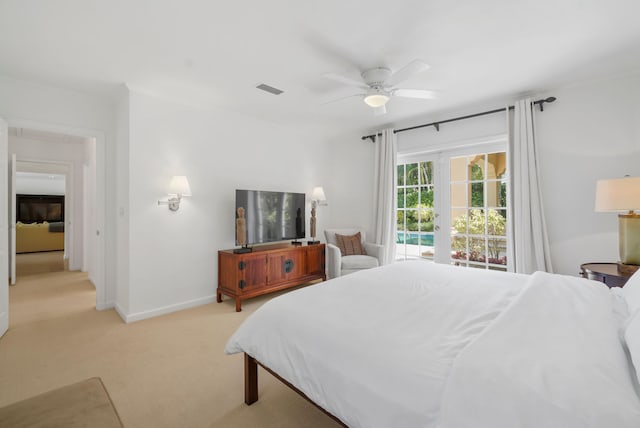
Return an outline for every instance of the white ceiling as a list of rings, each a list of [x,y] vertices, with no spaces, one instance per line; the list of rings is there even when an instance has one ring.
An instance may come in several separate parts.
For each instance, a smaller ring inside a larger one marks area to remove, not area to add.
[[[242,1],[180,0],[102,0],[4,0],[0,2],[0,74],[100,94],[111,94],[119,84],[126,83],[133,89],[194,104],[227,108],[283,124],[328,129],[333,133],[377,128],[385,124],[412,121],[419,123],[433,114],[479,105],[500,104],[526,93],[534,93],[581,81],[640,71],[640,0],[420,0],[416,1],[344,0],[305,1],[301,0]],[[439,100],[391,99],[387,115],[376,117],[359,98],[325,105],[321,103],[352,93],[348,88],[322,77],[325,72],[341,73],[356,78],[366,67],[385,66],[395,71],[413,59],[423,59],[432,68],[399,86],[440,90]],[[286,91],[277,97],[254,89],[261,82]]]

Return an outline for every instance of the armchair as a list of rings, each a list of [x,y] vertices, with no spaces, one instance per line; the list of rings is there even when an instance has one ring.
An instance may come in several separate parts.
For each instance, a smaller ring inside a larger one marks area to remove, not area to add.
[[[328,229],[324,231],[327,244],[327,275],[329,279],[366,269],[372,268],[382,265],[383,249],[382,245],[365,242],[365,232],[359,228],[351,228],[347,229]],[[360,231],[361,237],[362,245],[367,254],[365,255],[354,255],[342,256],[341,252],[337,245],[336,234],[343,235],[353,235]]]

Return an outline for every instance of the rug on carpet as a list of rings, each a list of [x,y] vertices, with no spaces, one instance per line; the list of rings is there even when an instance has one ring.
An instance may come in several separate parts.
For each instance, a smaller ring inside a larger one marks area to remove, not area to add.
[[[123,426],[119,416],[103,383],[100,378],[96,377],[53,390],[9,405],[0,409],[0,427],[31,428],[40,427],[44,428],[65,427],[123,428]]]

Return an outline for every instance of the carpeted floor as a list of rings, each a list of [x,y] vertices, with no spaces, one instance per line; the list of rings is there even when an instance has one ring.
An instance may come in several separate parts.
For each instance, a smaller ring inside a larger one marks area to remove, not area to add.
[[[46,252],[27,253],[17,254],[16,257],[16,277],[19,278],[25,276],[37,274],[64,271],[65,269],[64,251],[48,251]]]
[[[222,351],[227,339],[243,320],[270,297],[264,296],[243,303],[243,311],[236,314],[232,301],[227,300],[126,325],[113,310],[95,311],[95,290],[82,272],[66,272],[18,277],[18,284],[10,287],[10,329],[0,340],[0,407],[91,377],[100,377],[106,386],[125,427],[336,427],[336,423],[260,368],[260,400],[251,406],[243,404],[243,355],[226,356]]]

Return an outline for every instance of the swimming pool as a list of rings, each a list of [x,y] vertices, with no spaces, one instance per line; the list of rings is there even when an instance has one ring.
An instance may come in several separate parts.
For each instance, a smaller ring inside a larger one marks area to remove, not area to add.
[[[396,243],[399,244],[417,245],[430,246],[434,246],[434,237],[433,232],[397,232],[397,239]]]

